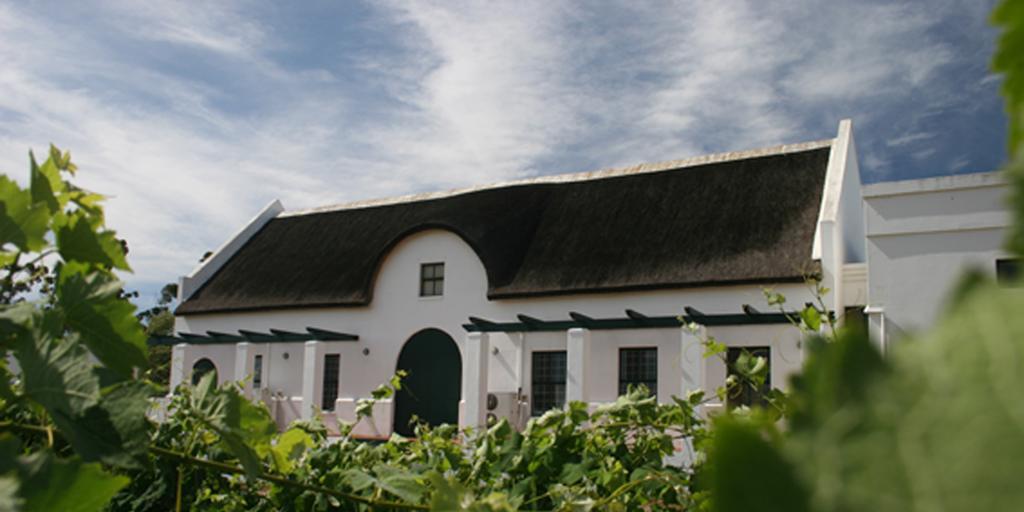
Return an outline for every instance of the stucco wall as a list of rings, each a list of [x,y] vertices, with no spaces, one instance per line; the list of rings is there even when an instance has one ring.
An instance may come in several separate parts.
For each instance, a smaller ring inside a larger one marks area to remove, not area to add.
[[[864,188],[864,198],[867,235],[868,297],[870,309],[875,311],[876,332],[883,332],[887,342],[896,340],[914,331],[934,325],[952,288],[966,269],[975,268],[991,275],[995,275],[995,260],[1009,256],[1003,249],[1009,218],[1006,203],[1008,188],[997,173],[978,174],[876,184]],[[884,328],[876,322],[884,322]]]
[[[356,399],[369,396],[370,391],[393,374],[402,345],[415,333],[426,328],[437,328],[449,334],[464,355],[465,332],[462,327],[470,315],[497,321],[512,321],[520,313],[547,320],[566,319],[571,310],[593,317],[623,317],[627,307],[651,316],[678,315],[686,305],[708,313],[739,313],[744,303],[768,310],[760,286],[709,287],[678,290],[600,294],[492,301],[486,299],[486,271],[474,252],[459,236],[444,230],[428,230],[411,235],[397,245],[383,261],[376,280],[373,300],[368,307],[310,309],[200,315],[177,318],[176,331],[202,333],[208,330],[231,332],[241,329],[265,331],[271,328],[300,331],[310,326],[360,335],[358,342],[331,342],[324,353],[338,353],[341,357],[341,382],[337,414],[350,419]],[[666,400],[680,393],[679,353],[680,329],[641,329],[592,332],[592,401],[613,401],[617,392],[618,348],[624,346],[657,346],[659,351],[659,397]],[[530,350],[566,348],[566,332],[492,333],[491,345],[498,353],[489,353],[489,391],[514,391],[519,387],[529,394]],[[302,396],[303,343],[285,343],[272,345],[264,362],[264,386],[289,396]],[[773,341],[794,328],[787,326],[747,326],[712,329],[708,332],[727,344],[734,336],[738,343],[763,344],[767,332]],[[420,263],[445,262],[445,291],[443,297],[418,298]],[[777,286],[796,308],[811,299],[805,285],[789,283]],[[195,347],[191,352],[209,352],[221,370],[221,360],[234,362],[234,344],[220,347]],[[386,429],[390,410],[378,416],[375,431]],[[773,367],[788,372],[786,363],[776,363],[776,352],[773,348]],[[718,373],[708,372],[709,388],[719,385],[711,379]],[[784,387],[784,378],[772,378],[774,383]]]

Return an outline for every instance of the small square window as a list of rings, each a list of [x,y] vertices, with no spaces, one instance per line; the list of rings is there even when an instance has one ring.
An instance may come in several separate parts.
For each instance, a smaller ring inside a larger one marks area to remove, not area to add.
[[[619,354],[619,395],[625,395],[630,388],[643,384],[652,396],[657,396],[657,348],[621,348]]]
[[[444,287],[444,262],[439,263],[427,263],[421,264],[420,283],[420,297],[442,296]]]

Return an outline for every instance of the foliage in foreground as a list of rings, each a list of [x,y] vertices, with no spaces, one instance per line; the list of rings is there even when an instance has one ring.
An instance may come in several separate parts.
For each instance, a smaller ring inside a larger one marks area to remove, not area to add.
[[[114,499],[113,510],[157,510],[173,508],[176,484],[181,470],[183,493],[196,508],[224,510],[362,510],[366,509],[505,510],[636,510],[645,507],[663,510],[687,510],[703,498],[690,492],[692,473],[680,465],[666,465],[664,459],[675,452],[675,441],[704,439],[704,430],[693,414],[693,402],[679,401],[671,405],[660,405],[642,389],[589,413],[583,403],[573,403],[565,410],[553,410],[531,422],[521,434],[502,421],[487,429],[473,432],[459,431],[455,426],[419,427],[415,441],[395,436],[383,443],[368,443],[344,436],[336,442],[325,443],[321,424],[300,423],[278,436],[266,409],[239,399],[245,432],[239,438],[254,451],[253,470],[289,480],[255,479],[157,460],[150,470],[132,472],[132,485]],[[175,400],[173,416],[159,427],[155,442],[173,451],[231,464],[239,463],[207,416],[211,402],[239,396],[235,386],[214,388],[208,376],[193,389],[183,386]],[[383,385],[378,396],[389,395],[394,389]]]
[[[157,426],[145,418],[153,386],[146,378],[145,333],[113,272],[128,269],[123,245],[105,225],[99,197],[68,182],[75,170],[68,154],[52,149],[46,163],[32,162],[28,189],[0,175],[0,510],[278,510],[458,509],[661,510],[1024,510],[1024,490],[1016,483],[1024,458],[1024,408],[1016,392],[1024,387],[1024,299],[1019,290],[978,283],[958,298],[937,330],[899,345],[883,360],[862,333],[840,332],[835,340],[812,342],[806,366],[778,408],[723,414],[707,428],[694,412],[701,395],[659,406],[639,390],[589,414],[580,403],[543,415],[518,434],[502,422],[486,430],[462,433],[451,427],[421,428],[415,441],[395,437],[377,445],[344,438],[325,444],[323,425],[304,423],[278,434],[264,406],[247,401],[233,385],[216,388],[209,378],[176,394],[169,420]],[[1011,119],[1011,180],[1016,192],[1016,225],[1011,245],[1021,254],[1024,243],[1024,3],[1007,0],[997,10],[993,19],[1005,29],[994,66],[1005,74],[1004,90]],[[680,442],[693,465],[666,462]],[[375,394],[379,399],[393,392],[394,383]],[[821,321],[805,310],[805,326]]]

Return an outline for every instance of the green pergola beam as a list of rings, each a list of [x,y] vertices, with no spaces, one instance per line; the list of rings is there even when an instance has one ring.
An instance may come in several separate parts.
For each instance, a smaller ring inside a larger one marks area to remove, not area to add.
[[[626,318],[594,318],[575,312],[570,312],[571,320],[543,320],[522,314],[517,315],[518,321],[500,322],[471,317],[469,323],[462,325],[467,332],[513,332],[536,331],[562,331],[574,328],[585,328],[596,330],[681,327],[685,323],[693,322],[707,326],[729,326],[782,324],[791,323],[792,319],[799,318],[798,313],[760,312],[750,307],[744,308],[745,313],[733,314],[705,314],[693,308],[685,307],[686,314],[681,316],[648,316],[631,309],[626,311]]]
[[[281,343],[313,341],[358,341],[358,335],[310,327],[305,327],[306,332],[296,332],[277,329],[271,329],[267,332],[260,332],[241,329],[235,334],[217,331],[207,331],[203,334],[180,332],[175,336],[153,336],[148,341],[149,345],[174,345],[182,343],[197,345],[220,344],[236,343],[246,341],[254,343]]]
[[[358,341],[359,337],[358,335],[351,334],[310,327],[306,327],[306,331],[313,335],[316,340],[323,341]]]

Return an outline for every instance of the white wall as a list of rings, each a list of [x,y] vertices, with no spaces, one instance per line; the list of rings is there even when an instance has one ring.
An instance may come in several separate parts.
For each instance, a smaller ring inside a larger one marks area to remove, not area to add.
[[[265,331],[271,328],[300,331],[309,326],[360,335],[359,342],[333,342],[328,352],[341,354],[341,386],[338,404],[338,416],[352,418],[355,399],[369,396],[370,391],[393,374],[402,345],[415,333],[426,328],[436,328],[449,333],[464,355],[464,325],[472,315],[495,321],[512,321],[520,313],[546,320],[567,320],[571,310],[593,317],[625,317],[624,308],[631,308],[650,316],[678,315],[688,305],[709,314],[741,312],[742,304],[751,304],[767,312],[761,286],[732,286],[644,292],[597,294],[490,301],[486,299],[487,281],[484,267],[471,248],[458,236],[445,230],[428,230],[411,235],[396,245],[380,266],[371,304],[366,307],[309,309],[199,315],[177,318],[176,331],[202,333],[208,330],[231,332],[241,329]],[[613,400],[616,394],[618,346],[655,344],[659,349],[659,397],[666,400],[679,392],[679,329],[640,329],[628,331],[592,331],[592,357],[598,377],[593,380],[593,401]],[[529,351],[544,348],[565,350],[566,332],[492,333],[490,345],[498,351],[490,354],[489,391],[515,391],[520,385],[529,393]],[[264,361],[265,373],[264,386],[291,396],[302,396],[302,343],[273,344]],[[445,261],[445,292],[442,298],[418,298],[420,263]],[[760,339],[764,326],[730,327],[726,335],[717,335],[719,327],[710,331],[726,343],[733,334],[741,340]],[[789,297],[791,306],[798,307],[812,298],[804,285],[788,283],[775,288]],[[220,359],[234,362],[233,345],[226,345],[225,354],[213,354],[220,370]],[[377,417],[377,426],[363,432],[370,435],[389,427],[389,419]],[[520,355],[518,349],[525,340],[527,352]],[[379,413],[390,419],[390,411]]]
[[[996,259],[1008,256],[1003,249],[1009,218],[1006,202],[1007,186],[997,172],[875,184],[863,188],[867,237],[868,289],[869,310],[876,311],[874,320],[876,333],[883,331],[886,343],[934,324],[951,289],[966,269],[974,267],[994,276]]]

